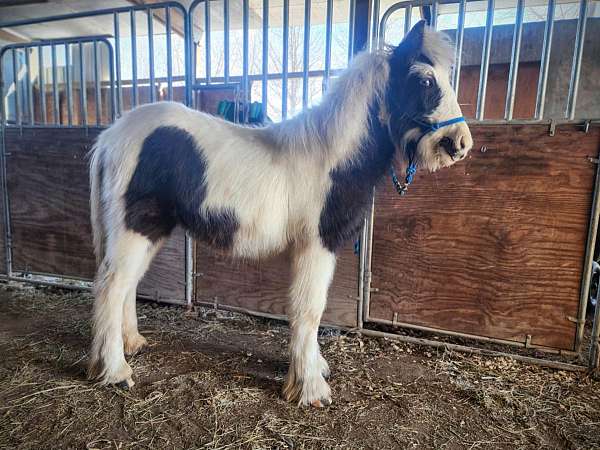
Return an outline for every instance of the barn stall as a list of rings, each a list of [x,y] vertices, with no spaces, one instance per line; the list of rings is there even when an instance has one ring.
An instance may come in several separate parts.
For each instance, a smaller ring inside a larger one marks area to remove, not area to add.
[[[394,3],[381,1],[271,2],[214,0],[209,2],[116,2],[110,8],[55,14],[48,4],[32,19],[23,8],[1,24],[2,116],[2,272],[5,280],[89,289],[94,270],[89,217],[89,193],[86,155],[99,132],[123,112],[145,103],[171,99],[219,115],[231,106],[230,120],[242,122],[282,120],[315,103],[356,52],[395,43],[422,16],[457,44],[452,80],[476,142],[467,161],[437,174],[419,173],[407,196],[398,197],[389,181],[378,187],[360,239],[340,253],[324,324],[382,336],[471,351],[496,343],[515,357],[574,370],[598,367],[598,312],[592,317],[588,307],[598,219],[598,152],[600,148],[599,6],[597,1],[419,1]],[[141,298],[190,306],[198,304],[278,319],[284,318],[289,273],[286,256],[258,263],[234,262],[177,230],[154,262],[137,292]]]

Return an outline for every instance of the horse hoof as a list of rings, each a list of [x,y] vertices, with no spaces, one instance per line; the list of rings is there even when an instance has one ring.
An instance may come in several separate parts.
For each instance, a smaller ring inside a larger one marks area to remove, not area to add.
[[[129,356],[134,355],[138,353],[147,345],[147,341],[141,334],[137,333],[137,334],[131,337],[125,337],[124,342],[125,340],[124,347],[124,353]]]
[[[331,398],[324,398],[322,399],[313,401],[311,404],[312,407],[319,408],[323,408],[331,405],[333,403],[332,402]]]
[[[114,384],[115,386],[116,387],[125,391],[127,391],[135,385],[135,384],[131,378],[127,379],[126,379]]]

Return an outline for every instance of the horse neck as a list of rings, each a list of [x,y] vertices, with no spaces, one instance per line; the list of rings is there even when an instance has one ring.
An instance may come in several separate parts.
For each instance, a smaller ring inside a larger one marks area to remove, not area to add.
[[[372,108],[381,102],[384,94],[389,72],[389,68],[386,58],[379,54],[363,54],[356,57],[350,68],[335,81],[321,103],[293,118],[273,126],[279,144],[295,152],[317,152],[322,156],[324,167],[330,170],[344,162],[355,158],[365,140],[370,140]]]

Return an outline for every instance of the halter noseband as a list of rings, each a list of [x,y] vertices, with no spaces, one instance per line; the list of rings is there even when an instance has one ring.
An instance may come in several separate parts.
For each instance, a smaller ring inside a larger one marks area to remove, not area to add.
[[[398,178],[393,165],[391,167],[390,172],[393,184],[398,194],[402,196],[406,194],[408,187],[412,182],[417,170],[417,166],[413,159],[412,154],[409,158],[409,163],[407,169],[404,183],[401,183]],[[461,116],[446,121],[430,123],[413,118],[410,119],[424,129],[424,133],[419,138],[416,142],[415,146],[417,146],[424,136],[447,126],[462,122],[465,122],[465,118]]]

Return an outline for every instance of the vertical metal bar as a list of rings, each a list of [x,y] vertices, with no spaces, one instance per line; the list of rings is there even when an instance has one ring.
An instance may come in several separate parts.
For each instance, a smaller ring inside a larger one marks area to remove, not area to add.
[[[245,123],[248,122],[250,97],[248,71],[249,73],[249,0],[243,0],[243,71],[242,75],[243,95],[243,101],[244,105],[243,112],[243,119]]]
[[[184,40],[185,78],[185,104],[189,106],[193,106],[193,88],[192,86],[196,78],[196,65],[195,58],[192,53],[194,46],[192,20],[193,22],[193,10],[188,14],[180,9],[183,16],[185,34],[187,38]]]
[[[309,88],[309,74],[310,42],[310,30],[311,8],[311,0],[304,0],[305,5],[304,12],[304,25],[303,60],[303,75],[302,80],[303,84],[302,97],[302,105],[304,110],[308,106]]]
[[[51,49],[52,76],[53,77],[52,86],[53,96],[54,116],[54,123],[59,125],[60,121],[60,110],[59,99],[57,83],[57,71],[56,52],[56,48],[55,44],[52,44]]]
[[[170,9],[168,5],[165,9],[165,18],[166,48],[167,52],[166,56],[167,60],[167,99],[172,102],[173,99],[173,81],[172,58],[172,50],[171,27],[171,20]]]
[[[5,248],[5,257],[6,273],[9,277],[12,276],[12,239],[10,213],[10,199],[7,179],[6,142],[5,138],[7,118],[5,108],[4,88],[0,88],[0,129],[1,133],[0,140],[0,166],[1,174],[0,181],[2,185],[3,197],[2,199],[4,216]],[[2,58],[3,54],[0,54],[0,80],[3,80],[2,67],[3,69]],[[14,63],[14,49],[12,50],[13,56],[13,65]],[[13,71],[13,74],[17,73]],[[16,76],[13,78],[16,80]]]
[[[80,108],[81,118],[80,118],[82,126],[87,126],[87,91],[84,68],[85,64],[85,56],[83,50],[83,46],[81,42],[79,42],[78,47],[80,58],[79,74],[80,90]]]
[[[535,116],[536,119],[542,119],[544,112],[548,73],[553,34],[555,6],[555,0],[549,0],[548,5],[546,22],[545,27],[540,65],[540,73],[537,90]]]
[[[101,100],[101,93],[100,80],[98,58],[98,43],[95,39],[93,42],[93,56],[94,62],[93,66],[94,70],[94,76],[95,98],[96,120],[96,125],[100,126],[102,117]]]
[[[11,52],[12,58],[12,63],[13,75],[15,90],[15,121],[16,125],[20,126],[22,122],[21,121],[21,109],[19,87],[19,78],[17,61],[16,54],[17,51],[14,47]]]
[[[40,94],[41,116],[43,125],[47,123],[46,99],[45,82],[44,68],[43,47],[38,45],[38,58],[39,76]]]
[[[26,86],[28,105],[28,109],[29,123],[33,125],[34,123],[33,91],[32,88],[31,74],[30,53],[30,49],[31,48],[27,47],[23,49],[25,53],[26,77]]]
[[[484,116],[488,71],[489,69],[490,53],[492,41],[494,13],[494,0],[488,0],[487,8],[486,25],[484,40],[484,44],[480,74],[476,112],[476,120],[483,120]]]
[[[268,32],[269,28],[269,0],[263,0],[263,14],[262,35],[263,39],[262,46],[262,94],[261,99],[263,107],[262,108],[262,117],[263,121],[267,118],[268,98],[268,82],[269,60],[269,56],[268,52],[269,48]]]
[[[230,43],[229,4],[229,0],[224,0],[223,5],[224,34],[224,81],[226,84],[229,83],[229,70],[229,51]],[[263,54],[264,52],[264,6],[266,1],[268,12],[268,0],[264,0],[263,3]],[[268,13],[267,15],[267,24],[268,22]]]
[[[347,57],[348,62],[351,60],[354,54],[354,46],[355,22],[356,4],[356,0],[350,0],[349,9],[349,22],[348,45],[348,59]]]
[[[194,262],[194,242],[191,236],[186,232],[185,239],[185,285],[186,287],[185,292],[186,302],[188,306],[191,306],[193,301],[194,283],[194,275],[195,271]]]
[[[116,11],[113,16],[114,28],[115,49],[116,81],[117,84],[116,89],[116,94],[117,98],[116,103],[117,113],[119,116],[122,112],[123,107],[122,96],[121,66],[120,41],[120,29],[119,16]]]
[[[135,10],[130,10],[130,21],[131,43],[132,70],[132,109],[138,105],[137,87],[137,42],[136,31]]]
[[[507,93],[504,120],[512,120],[513,114],[517,80],[522,36],[523,24],[524,0],[517,0],[517,8],[514,28],[513,41],[509,74],[508,80]]]
[[[406,6],[405,11],[404,33],[404,35],[407,35],[411,28],[412,16],[412,7],[410,4]]]
[[[458,97],[462,56],[462,52],[464,40],[465,17],[466,13],[466,0],[460,0],[458,14],[458,21],[455,42],[456,40],[455,55],[455,62],[453,70],[453,87]]]
[[[155,81],[154,58],[154,50],[153,27],[153,13],[151,8],[147,8],[147,22],[148,36],[149,58],[149,79],[150,99],[150,103],[154,103],[156,100],[156,85]]]
[[[575,43],[574,50],[572,68],[569,87],[566,116],[569,120],[573,120],[575,117],[575,111],[580,75],[586,28],[588,13],[588,4],[589,0],[580,0],[580,6]]]
[[[357,308],[357,328],[362,330],[363,326],[364,302],[365,268],[366,259],[367,239],[368,233],[367,218],[364,218],[359,243],[359,258],[358,299],[359,297]]]
[[[592,205],[590,215],[586,245],[585,257],[583,265],[583,271],[581,280],[579,306],[575,347],[575,351],[579,353],[584,340],[585,324],[589,294],[589,290],[592,272],[592,264],[596,243],[598,227],[600,219],[600,164],[597,163]],[[596,312],[600,309],[600,305],[596,305]]]
[[[434,1],[431,6],[431,13],[430,26],[435,29],[436,29],[437,25],[438,7],[438,2]]]
[[[378,37],[379,26],[380,16],[380,0],[373,0],[372,8],[371,25],[372,28],[370,34],[370,39],[368,43],[368,49],[370,50],[374,49],[379,42]]]
[[[283,0],[283,45],[282,68],[282,119],[287,119],[287,105],[288,75],[288,57],[289,47],[288,49],[289,41],[289,0]]]
[[[327,0],[326,7],[326,26],[325,49],[325,55],[324,78],[324,82],[323,84],[325,89],[328,87],[330,75],[331,65],[331,56],[332,38],[333,16],[333,0]]]
[[[590,370],[595,370],[599,367],[600,363],[600,305],[596,304],[596,307],[594,313],[593,324],[591,338],[591,344],[590,349],[588,366]]]
[[[372,254],[373,246],[373,229],[374,219],[375,191],[373,191],[370,208],[370,211],[366,218],[366,221],[364,233],[366,237],[364,244],[364,253],[363,268],[362,270],[364,275],[362,300],[363,314],[363,321],[368,321],[370,314],[371,275]]]
[[[111,107],[111,112],[110,121],[112,124],[115,120],[118,106],[117,105],[118,103],[116,99],[116,92],[114,80],[114,74],[115,66],[114,68],[112,49],[109,42],[105,42],[107,49],[109,68],[110,95]]]
[[[70,46],[67,42],[64,47],[65,55],[65,69],[66,83],[67,105],[67,115],[68,125],[72,127],[73,117],[73,105],[72,90],[71,67],[71,63]]]
[[[205,10],[205,31],[204,29],[205,37],[205,44],[206,48],[205,55],[206,79],[206,85],[210,84],[211,80],[211,25],[210,4],[210,0],[204,0]]]

